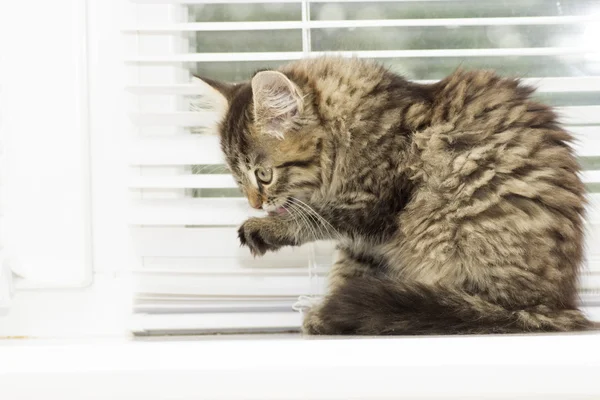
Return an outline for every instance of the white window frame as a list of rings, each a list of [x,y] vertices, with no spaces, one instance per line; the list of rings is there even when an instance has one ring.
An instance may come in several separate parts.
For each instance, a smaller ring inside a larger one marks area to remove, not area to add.
[[[133,342],[129,341],[99,340],[80,342],[40,341],[12,344],[0,343],[0,393],[6,398],[23,400],[48,398],[66,400],[89,400],[240,399],[280,400],[399,399],[471,399],[585,400],[600,398],[600,358],[597,353],[600,336],[596,333],[575,335],[528,336],[510,335],[501,336],[382,338],[306,340],[284,337],[266,337],[200,338]]]
[[[71,53],[62,53],[65,68],[71,68],[75,62],[78,73],[76,84],[80,87],[77,98],[80,108],[75,111],[74,118],[80,122],[79,134],[84,138],[84,146],[79,149],[84,165],[73,167],[82,169],[84,182],[81,188],[89,193],[83,199],[83,207],[87,209],[86,258],[77,268],[85,273],[84,278],[64,279],[58,282],[41,281],[28,277],[27,270],[21,275],[18,265],[8,264],[12,269],[15,292],[9,304],[8,314],[0,319],[0,337],[80,337],[94,335],[124,336],[129,334],[129,316],[131,312],[131,288],[128,270],[136,261],[127,223],[128,201],[127,183],[123,173],[127,163],[126,148],[116,145],[123,142],[121,135],[129,123],[126,113],[125,72],[123,65],[123,50],[122,22],[118,20],[126,10],[121,0],[58,0],[51,3],[62,11],[40,19],[33,32],[52,30],[55,25],[72,26],[74,44]],[[29,14],[23,10],[36,8],[36,0],[13,9],[11,4],[2,5],[7,15],[11,15],[15,22],[2,32],[7,40],[11,32],[19,32],[18,26],[29,27]],[[43,83],[24,86],[24,91],[41,90],[45,88]],[[56,260],[40,267],[60,269],[63,264]],[[38,73],[30,79],[48,79],[38,67]],[[49,126],[49,131],[60,131],[61,126]],[[30,251],[36,251],[35,242]],[[35,119],[35,109],[30,116]]]

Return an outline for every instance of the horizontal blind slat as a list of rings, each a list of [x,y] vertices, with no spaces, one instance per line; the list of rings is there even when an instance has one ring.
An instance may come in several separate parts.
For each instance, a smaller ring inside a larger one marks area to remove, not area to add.
[[[145,257],[203,257],[207,258],[247,256],[248,259],[253,259],[247,249],[240,248],[237,233],[237,227],[210,227],[194,228],[172,227],[132,227],[133,244],[138,254]],[[309,251],[314,251],[318,254],[326,254],[332,251],[335,247],[334,243],[321,241],[314,245],[312,250],[305,246],[285,248],[280,252],[265,256],[269,258],[276,258],[280,260],[284,258],[300,258],[304,264]],[[211,246],[200,246],[205,243],[211,243]],[[272,268],[265,264],[264,268]],[[206,268],[214,267],[207,264]]]
[[[589,157],[600,156],[600,125],[596,126],[568,126],[564,127],[576,138],[572,145],[579,157]],[[558,116],[561,116],[563,121],[567,120],[564,114]],[[571,118],[575,116],[574,114],[570,114]],[[594,119],[593,115],[590,116]]]
[[[130,215],[130,224],[135,225],[194,225],[217,226],[233,226],[238,225],[249,216],[264,216],[264,212],[252,211],[249,207],[246,200],[241,198],[197,198],[193,199],[167,200],[141,200],[134,202]]]
[[[135,202],[130,213],[130,224],[135,225],[181,225],[234,226],[239,224],[249,216],[265,216],[264,212],[252,211],[248,205],[246,200],[242,198],[196,198],[192,199],[164,200],[139,200]],[[590,203],[588,207],[588,222],[595,224],[600,224],[600,194],[593,193],[589,195]]]
[[[583,171],[581,175],[582,175],[582,179],[584,183],[600,183],[600,170],[595,170],[591,171]]]
[[[143,113],[130,113],[131,121],[138,126],[173,126],[186,127],[209,126],[216,126],[224,116],[215,112],[195,111],[193,112],[179,112],[153,113],[149,112]]]
[[[139,137],[130,144],[130,149],[129,159],[131,165],[182,165],[205,164],[224,164],[224,158],[219,145],[219,138],[216,134],[212,135],[208,134],[206,135],[179,135],[175,136],[147,138]]]
[[[385,19],[345,20],[289,21],[246,21],[224,22],[193,22],[173,24],[138,24],[132,27],[125,28],[124,31],[129,33],[160,32],[204,32],[229,31],[278,30],[287,30],[307,28],[312,29],[337,28],[402,27],[446,27],[469,26],[498,26],[521,25],[547,25],[576,24],[596,22],[600,22],[600,18],[592,15],[585,16],[542,16],[520,17],[464,18],[433,18],[411,19]]]
[[[142,4],[178,4],[182,5],[187,4],[235,4],[258,3],[301,3],[301,0],[128,0],[133,3]],[[399,1],[415,1],[413,0],[396,0]],[[350,0],[340,0],[342,1],[352,1]],[[379,0],[382,1],[391,1],[389,0]],[[436,0],[439,1],[448,1],[446,0]],[[338,2],[339,0],[333,0]],[[428,1],[430,0],[423,0]]]
[[[137,176],[133,176],[130,180],[129,187],[133,189],[175,189],[196,188],[200,189],[213,188],[217,189],[228,188],[234,189],[238,186],[230,174],[189,174],[187,175],[163,176],[153,176],[149,175]],[[581,175],[584,183],[600,183],[600,170],[592,170],[590,171],[583,171]]]
[[[302,0],[130,0],[131,2],[141,4],[233,4],[256,3],[302,3]],[[310,0],[311,3],[343,3],[364,2],[370,0]],[[376,0],[379,2],[430,2],[450,2],[456,0]]]
[[[194,299],[186,301],[181,301],[179,296],[176,300],[160,300],[157,296],[155,299],[150,298],[140,301],[136,301],[134,305],[134,312],[139,313],[205,313],[232,312],[289,312],[297,299],[293,298],[276,300],[263,300],[252,298],[245,299],[241,301],[229,300],[221,300],[216,298],[210,301],[198,301],[198,299]]]
[[[271,312],[219,313],[185,314],[181,313],[173,314],[136,314],[132,316],[132,332],[138,334],[145,334],[179,332],[237,332],[254,331],[263,332],[268,331],[297,330],[301,325],[302,317],[300,313],[290,311],[286,312]]]
[[[560,118],[560,121],[565,124],[587,125],[600,124],[600,105],[592,105],[588,106],[577,106],[555,107],[555,109]]]
[[[137,137],[130,145],[129,161],[131,165],[169,165],[224,164],[224,158],[220,148],[218,135],[214,132],[211,134],[179,135],[164,137]],[[579,156],[600,156],[600,126],[565,126],[576,137],[576,141],[573,145]],[[594,110],[582,110],[583,117],[594,118]],[[559,109],[561,116],[576,117],[575,113],[565,113],[563,109]]]
[[[183,281],[177,274],[134,273],[136,288],[136,292],[143,293],[179,295],[211,296],[228,297],[232,298],[239,297],[254,297],[263,298],[284,296],[289,297],[304,295],[311,292],[311,282],[306,275],[290,276],[255,276],[250,274],[245,276],[233,276],[227,275],[219,276],[195,274],[187,275]],[[325,285],[323,276],[319,281],[321,285]]]
[[[191,174],[190,175],[168,176],[135,176],[130,179],[130,188],[138,189],[145,188],[152,189],[165,188],[169,189],[180,188],[237,188],[236,182],[230,174]]]
[[[250,52],[208,53],[186,53],[165,55],[145,56],[140,55],[131,57],[126,62],[133,63],[168,63],[191,62],[230,62],[253,61],[277,61],[296,60],[306,57],[318,57],[326,55],[336,55],[344,57],[381,58],[432,58],[455,57],[494,57],[517,56],[558,56],[591,54],[598,53],[597,48],[571,47],[532,47],[530,48],[489,48],[455,49],[392,50],[350,51],[322,51],[306,54],[300,51],[296,52]]]
[[[215,269],[224,273],[255,273],[260,274],[268,270],[283,272],[277,269],[288,268],[306,267],[307,256],[311,251],[317,261],[330,265],[332,256],[336,243],[332,241],[320,241],[307,246],[285,248],[276,253],[270,253],[259,259],[252,258],[247,249],[239,246],[237,235],[237,226],[227,227],[213,227],[207,226],[199,228],[146,226],[142,227],[132,227],[133,244],[137,254],[144,257],[143,269],[155,271],[181,271],[179,272],[204,271],[209,272]],[[600,272],[600,234],[600,222],[586,225],[585,243],[589,263]],[[598,208],[598,200],[590,206]],[[208,242],[211,246],[203,246]]]
[[[220,121],[222,116],[216,117],[214,113],[193,112],[189,111],[183,111],[181,112],[149,113],[142,113],[132,114],[132,118],[137,125],[142,126],[168,126],[191,127],[216,126],[215,121]],[[600,105],[592,105],[588,106],[574,106],[554,107],[563,123],[580,125],[591,124],[600,124]]]
[[[296,3],[300,4],[303,0],[128,0],[134,3],[141,4],[234,4],[257,3]],[[449,3],[456,2],[456,0],[377,0],[377,2],[382,3],[392,2],[397,3],[425,3],[429,2],[436,3]],[[372,0],[308,0],[312,3],[365,3]],[[478,0],[472,0],[475,4]]]
[[[277,275],[286,270],[288,275],[296,275],[299,271],[306,271],[309,256],[312,252],[311,248],[314,244],[298,247],[287,247],[277,252],[269,253],[259,258],[254,258],[247,248],[242,248],[237,240],[227,251],[215,256],[206,256],[199,247],[203,247],[201,243],[188,244],[187,253],[196,255],[156,256],[152,257],[142,256],[142,267],[132,269],[139,272],[146,271],[161,273],[178,273],[183,274],[201,272],[213,273],[229,274],[252,273],[259,275],[271,271]],[[333,253],[329,251],[322,255],[327,265],[331,265],[331,258]],[[152,252],[159,255],[169,249],[161,246]],[[237,230],[230,235],[237,239]]]
[[[279,276],[308,277],[307,271],[308,263],[306,255],[311,250],[307,250],[297,255],[295,265],[287,265],[279,263],[271,265],[267,262],[262,261],[255,266],[247,266],[243,263],[222,265],[219,261],[222,258],[186,257],[186,260],[211,260],[216,262],[196,266],[189,264],[184,268],[177,267],[180,263],[167,263],[178,258],[160,257],[151,258],[158,261],[148,266],[132,269],[131,272],[138,274],[154,274],[158,275],[163,274],[178,276],[182,279],[192,275],[203,276],[217,276],[240,277],[253,276],[258,278],[268,276],[272,277]],[[329,270],[331,263],[328,263],[327,268],[323,267],[314,269],[314,273],[326,275]],[[239,248],[239,242],[235,244]],[[165,264],[159,262],[164,260]],[[297,258],[302,256],[302,260]],[[246,248],[245,252],[249,252]]]
[[[132,228],[132,236],[135,250],[143,259],[143,271],[188,273],[197,272],[232,274],[255,274],[272,273],[281,274],[287,271],[293,275],[298,268],[306,268],[308,254],[313,254],[317,263],[316,268],[331,265],[334,250],[336,245],[334,241],[316,242],[309,246],[287,247],[275,253],[269,253],[261,258],[255,259],[246,248],[240,247],[237,235],[237,227],[208,227],[196,228],[148,226]],[[596,244],[600,243],[600,223],[586,225],[585,247],[589,265],[596,271],[600,272],[600,247]]]
[[[268,301],[271,297],[275,300],[290,299],[309,293],[323,293],[327,284],[326,276],[314,277],[310,280],[305,276],[266,276],[262,277],[248,276],[241,277],[221,276],[212,276],[199,274],[186,276],[184,281],[176,274],[169,275],[165,274],[135,273],[136,292],[142,294],[147,298],[163,298],[164,303],[168,303],[168,295],[173,301],[182,298],[187,298],[190,304],[212,303],[216,299],[231,301],[246,301],[250,299],[257,301]],[[582,273],[580,281],[580,293],[595,296],[600,292],[600,273]]]
[[[600,92],[600,76],[591,76],[587,77],[541,77],[523,78],[522,82],[527,85],[531,85],[537,88],[537,92],[542,93],[581,92]],[[200,94],[198,85],[192,84],[173,84],[169,85],[131,85],[127,87],[128,91],[134,94],[141,95],[196,95]],[[418,83],[432,83],[437,81],[427,80],[417,80]]]
[[[286,276],[258,276],[250,274],[243,276],[222,275],[218,276],[198,273],[194,274],[187,274],[183,280],[181,275],[175,274],[158,274],[139,272],[135,272],[136,292],[148,295],[195,296],[200,302],[204,296],[209,300],[215,297],[219,297],[223,299],[244,299],[248,298],[265,299],[272,297],[280,298],[285,297],[291,298],[311,293],[316,289],[317,293],[322,293],[326,286],[326,276],[322,275],[308,280],[308,275]],[[596,265],[595,273],[581,273],[579,286],[582,293],[596,291],[600,291],[600,270]]]

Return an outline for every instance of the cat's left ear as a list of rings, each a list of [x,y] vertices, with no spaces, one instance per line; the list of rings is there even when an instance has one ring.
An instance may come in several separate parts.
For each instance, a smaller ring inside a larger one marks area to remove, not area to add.
[[[260,71],[252,79],[251,83],[253,95],[254,113],[255,122],[261,129],[264,132],[279,138],[283,138],[285,133],[291,130],[296,126],[301,114],[303,110],[303,104],[302,95],[299,88],[288,78],[283,73],[275,71]]]
[[[201,112],[205,114],[205,118],[206,124],[196,130],[202,131],[217,132],[218,125],[223,119],[227,113],[231,99],[232,99],[236,88],[235,84],[226,83],[202,77],[192,76],[192,83],[197,86],[197,94],[192,97],[190,103],[190,111]],[[192,128],[193,132],[197,128]]]

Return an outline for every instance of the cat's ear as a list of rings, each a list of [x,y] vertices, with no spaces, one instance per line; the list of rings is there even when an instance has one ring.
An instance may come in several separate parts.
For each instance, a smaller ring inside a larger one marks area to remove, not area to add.
[[[274,71],[260,71],[252,79],[251,83],[253,95],[254,113],[255,123],[266,133],[282,139],[285,133],[295,127],[301,115],[303,106],[302,95],[299,89],[293,82],[280,72]]]
[[[197,94],[192,96],[190,103],[190,111],[202,112],[206,114],[206,123],[203,127],[199,127],[197,130],[204,132],[206,131],[215,132],[218,125],[226,115],[229,108],[229,104],[233,96],[236,86],[235,84],[225,83],[202,77],[192,76],[192,83],[197,86]],[[196,131],[196,128],[191,129]]]

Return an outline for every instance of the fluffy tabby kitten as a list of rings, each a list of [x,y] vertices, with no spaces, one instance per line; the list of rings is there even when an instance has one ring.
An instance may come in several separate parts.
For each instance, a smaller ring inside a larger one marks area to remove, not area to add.
[[[302,331],[312,334],[359,334],[370,335],[566,331],[582,329],[590,324],[577,308],[576,287],[582,256],[584,186],[578,176],[579,167],[569,143],[574,138],[561,127],[552,109],[531,99],[532,90],[515,79],[502,78],[489,71],[456,72],[435,84],[414,84],[374,63],[357,59],[323,58],[294,62],[279,69],[259,71],[247,82],[231,84],[205,79],[226,110],[219,127],[223,152],[233,175],[252,206],[269,212],[264,218],[250,218],[239,228],[239,240],[255,255],[321,239],[337,240],[339,254],[331,270],[329,294],[306,314]]]

